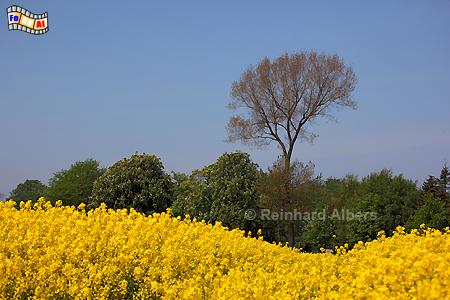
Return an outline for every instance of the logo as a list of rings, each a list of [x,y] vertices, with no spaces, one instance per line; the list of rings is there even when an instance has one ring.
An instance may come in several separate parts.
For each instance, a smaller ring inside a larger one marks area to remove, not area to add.
[[[40,14],[34,14],[27,10],[19,6],[14,5],[7,8],[8,26],[9,30],[20,30],[31,34],[38,35],[46,33],[49,29],[48,24],[48,14],[47,12]]]
[[[256,219],[257,215],[256,211],[252,209],[247,209],[249,210],[246,210],[244,214],[244,218],[247,220],[252,221]]]

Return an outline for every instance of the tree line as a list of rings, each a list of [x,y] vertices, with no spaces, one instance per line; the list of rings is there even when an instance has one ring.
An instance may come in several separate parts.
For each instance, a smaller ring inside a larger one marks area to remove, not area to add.
[[[174,216],[188,217],[213,223],[219,221],[230,228],[239,228],[254,234],[261,228],[267,241],[289,243],[289,225],[294,223],[296,246],[309,251],[316,251],[320,248],[329,248],[346,243],[353,244],[360,240],[368,241],[375,238],[380,229],[390,233],[400,224],[410,229],[417,228],[423,223],[431,227],[441,229],[450,225],[450,172],[446,164],[438,176],[430,176],[419,189],[415,182],[385,169],[360,179],[355,175],[348,175],[342,178],[324,178],[314,175],[314,165],[297,163],[293,167],[295,171],[295,183],[291,187],[293,206],[298,212],[318,212],[330,216],[335,212],[370,212],[374,218],[358,219],[332,218],[303,220],[261,219],[261,211],[267,209],[278,212],[284,208],[281,191],[284,187],[283,172],[278,163],[267,170],[262,170],[251,159],[249,154],[240,152],[222,154],[215,162],[189,174],[165,172],[163,164],[159,158],[150,154],[136,154],[118,161],[108,168],[101,168],[99,162],[92,159],[76,162],[67,169],[55,173],[47,186],[37,180],[27,180],[16,187],[8,197],[17,202],[30,200],[35,201],[42,196],[54,203],[60,199],[64,205],[79,205],[84,202],[89,209],[97,207],[103,202],[109,207],[114,209],[131,208],[146,214],[164,211],[170,207]],[[256,212],[256,216],[249,219],[245,213],[250,210]]]

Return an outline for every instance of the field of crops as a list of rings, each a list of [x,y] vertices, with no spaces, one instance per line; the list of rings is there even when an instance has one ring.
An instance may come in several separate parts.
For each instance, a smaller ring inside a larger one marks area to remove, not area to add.
[[[15,209],[15,202],[0,203],[0,298],[24,299],[31,296],[37,299],[87,299],[158,298],[173,299],[177,298],[192,299],[269,299],[302,299],[311,298],[334,299],[360,298],[371,299],[444,299],[450,297],[450,231],[442,232],[423,228],[406,234],[400,226],[392,237],[385,237],[381,232],[378,240],[368,243],[359,243],[351,250],[340,249],[341,255],[303,253],[265,242],[260,239],[244,237],[244,232],[237,230],[228,230],[219,224],[213,225],[170,217],[170,212],[147,217],[132,210],[109,210],[105,206],[86,212],[84,207],[62,207],[58,202],[55,207],[41,198],[37,204],[22,203],[20,210]]]

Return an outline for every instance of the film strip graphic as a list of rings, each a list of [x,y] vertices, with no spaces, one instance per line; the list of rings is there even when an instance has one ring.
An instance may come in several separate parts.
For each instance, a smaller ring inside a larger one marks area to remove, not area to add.
[[[44,34],[49,31],[48,22],[48,13],[46,12],[42,14],[34,14],[27,10],[17,5],[14,5],[7,8],[8,22],[8,26],[9,30],[20,30],[31,34],[38,35]]]

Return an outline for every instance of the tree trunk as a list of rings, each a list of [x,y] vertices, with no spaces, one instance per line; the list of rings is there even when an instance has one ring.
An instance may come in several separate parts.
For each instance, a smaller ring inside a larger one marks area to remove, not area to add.
[[[293,213],[291,189],[291,165],[290,161],[291,159],[290,154],[289,154],[285,156],[285,163],[284,167],[285,175],[284,183],[285,187],[285,207],[288,209],[286,210]],[[287,227],[287,229],[289,246],[294,248],[295,242],[295,225],[294,220],[287,220],[288,229]]]
[[[295,245],[295,224],[293,220],[290,220],[288,224],[288,233],[289,245],[290,247],[294,247]]]

